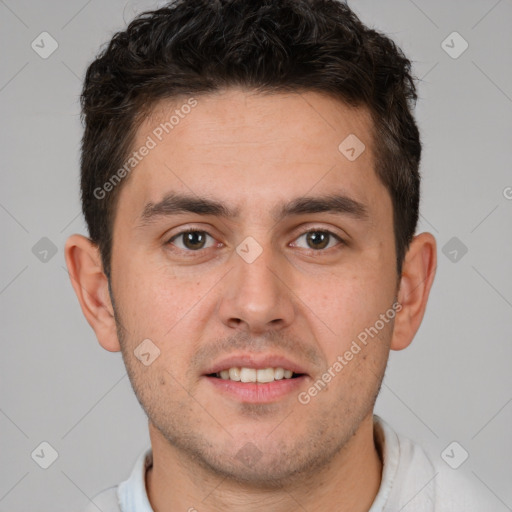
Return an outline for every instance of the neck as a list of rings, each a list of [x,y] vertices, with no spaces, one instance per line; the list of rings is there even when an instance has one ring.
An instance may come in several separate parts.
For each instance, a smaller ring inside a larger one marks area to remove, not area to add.
[[[153,453],[153,465],[146,474],[146,486],[149,500],[155,512],[180,510],[194,512],[237,511],[241,509],[251,512],[264,508],[279,512],[287,512],[302,509],[311,512],[330,510],[357,512],[368,512],[381,484],[382,463],[374,442],[373,419],[371,414],[362,423],[350,440],[325,467],[297,476],[296,480],[284,487],[277,489],[267,489],[255,488],[212,473],[171,445],[150,422],[150,434]]]

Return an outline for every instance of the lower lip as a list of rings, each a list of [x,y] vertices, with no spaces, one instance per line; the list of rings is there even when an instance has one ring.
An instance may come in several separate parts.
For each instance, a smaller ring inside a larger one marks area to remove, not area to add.
[[[213,377],[205,376],[208,381],[218,390],[242,402],[251,403],[269,403],[277,401],[289,394],[297,391],[304,383],[306,376],[301,376],[290,379],[283,379],[266,383],[245,383]]]

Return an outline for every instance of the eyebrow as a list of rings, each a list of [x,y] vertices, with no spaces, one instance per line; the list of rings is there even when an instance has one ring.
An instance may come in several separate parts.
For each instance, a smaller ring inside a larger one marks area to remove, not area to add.
[[[165,196],[160,202],[156,203],[148,202],[144,208],[140,217],[140,226],[143,227],[163,217],[186,213],[191,213],[201,215],[210,215],[228,218],[234,218],[239,215],[239,211],[232,209],[217,201],[186,194],[170,193]]]
[[[360,202],[345,195],[332,194],[331,195],[316,197],[302,197],[292,200],[290,203],[283,205],[276,215],[274,215],[275,219],[279,220],[287,216],[325,212],[330,213],[347,215],[359,220],[367,220],[369,216],[366,206]]]
[[[186,194],[170,193],[157,203],[150,202],[146,204],[140,216],[140,227],[144,227],[162,218],[185,213],[189,213],[206,216],[210,215],[225,218],[237,218],[241,212],[239,208],[230,208],[220,202],[214,200]],[[273,218],[277,221],[289,216],[319,213],[324,212],[349,216],[359,220],[367,220],[369,216],[367,207],[362,203],[344,195],[334,194],[323,196],[308,196],[296,198],[284,205],[280,205],[271,212]]]

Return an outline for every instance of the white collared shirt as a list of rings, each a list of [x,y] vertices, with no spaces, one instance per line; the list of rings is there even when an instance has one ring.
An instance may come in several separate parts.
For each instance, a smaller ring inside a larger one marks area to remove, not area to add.
[[[477,494],[467,481],[440,459],[438,464],[434,464],[421,447],[405,437],[398,435],[385,421],[374,415],[374,433],[376,445],[383,460],[382,480],[377,496],[368,512],[493,512],[492,497],[485,498]],[[149,446],[140,454],[129,478],[117,486],[109,488],[97,495],[83,512],[97,512],[98,508],[103,512],[153,512],[146,492],[145,481],[146,470],[152,465],[152,452]]]

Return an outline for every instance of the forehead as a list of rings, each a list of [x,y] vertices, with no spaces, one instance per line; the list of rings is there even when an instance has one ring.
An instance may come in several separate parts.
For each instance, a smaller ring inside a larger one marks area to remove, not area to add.
[[[121,192],[124,201],[129,200],[133,210],[140,212],[146,203],[160,201],[169,191],[214,197],[218,200],[229,202],[234,207],[243,206],[249,196],[260,201],[260,207],[274,199],[304,195],[310,191],[329,193],[335,186],[367,203],[377,192],[386,194],[374,171],[372,124],[369,113],[365,109],[350,107],[331,97],[313,92],[281,94],[264,94],[244,90],[230,89],[211,94],[160,101],[137,130],[134,151],[147,146],[151,148],[139,162]]]

